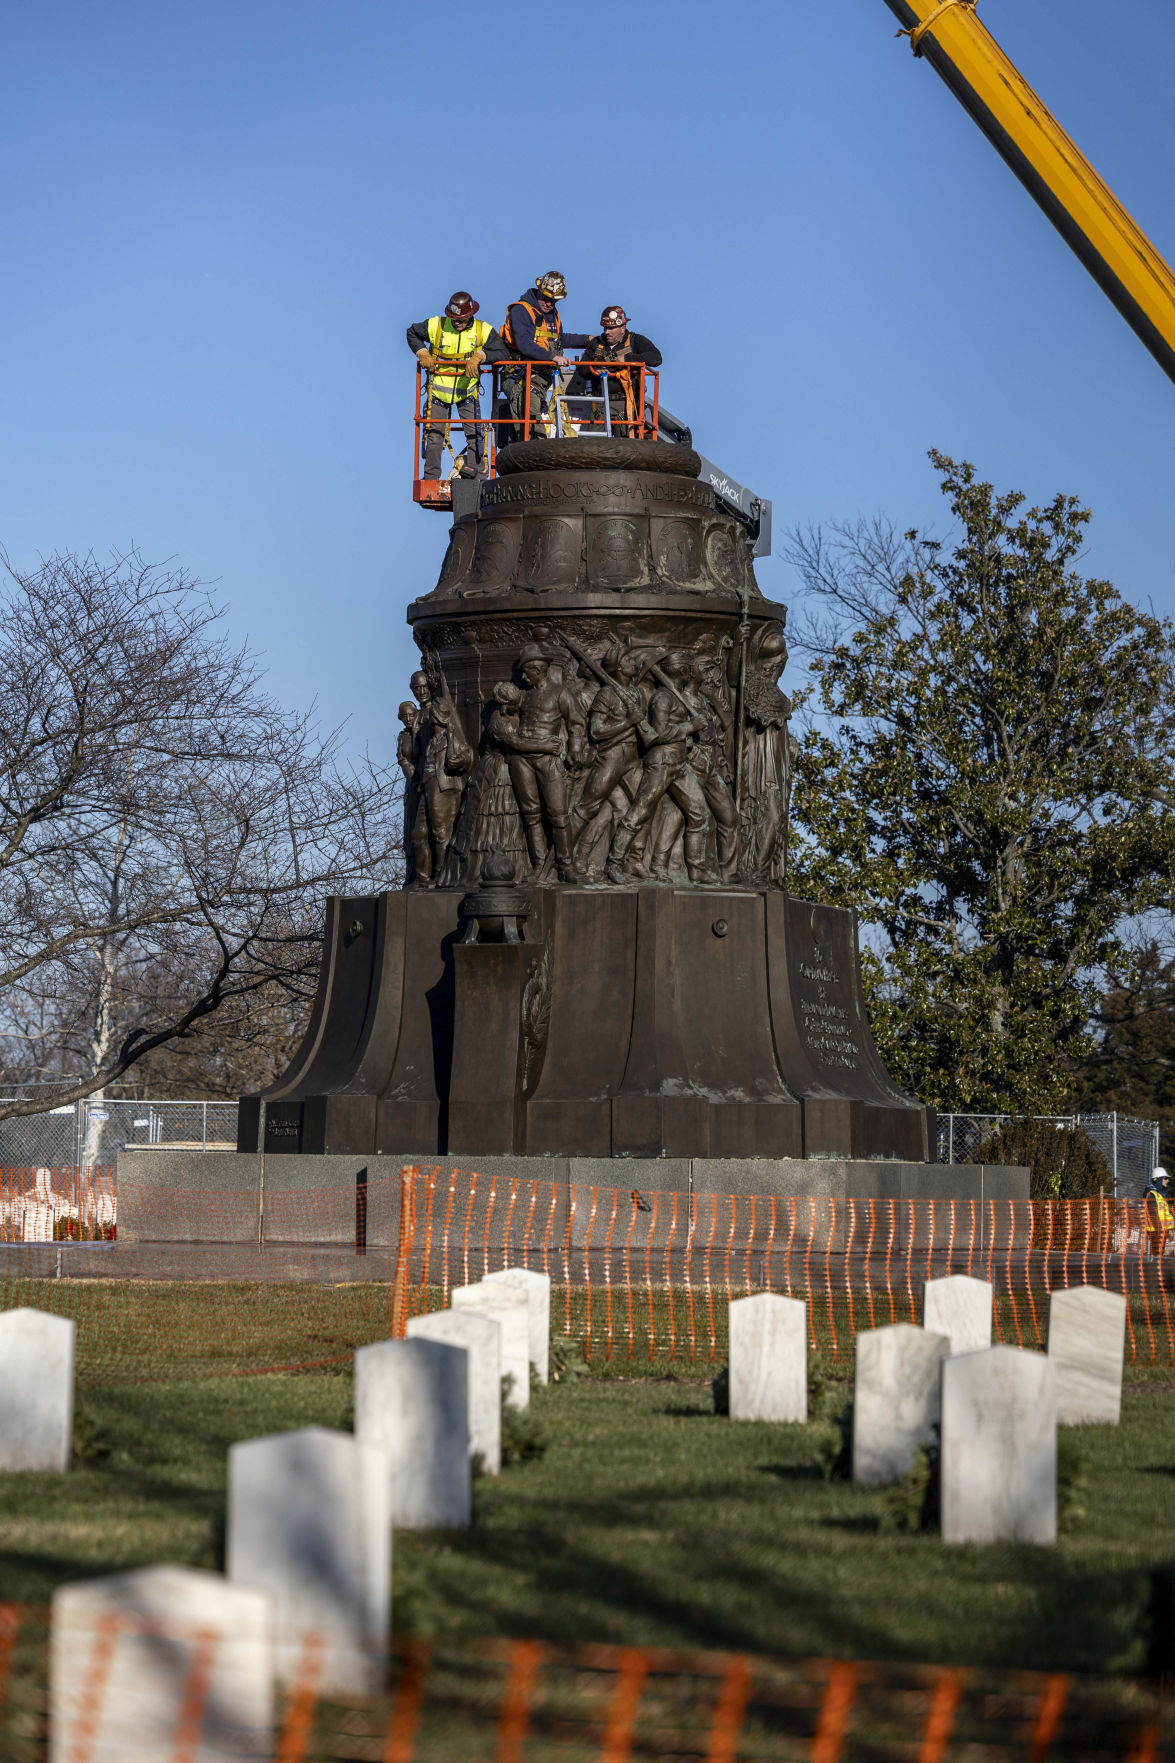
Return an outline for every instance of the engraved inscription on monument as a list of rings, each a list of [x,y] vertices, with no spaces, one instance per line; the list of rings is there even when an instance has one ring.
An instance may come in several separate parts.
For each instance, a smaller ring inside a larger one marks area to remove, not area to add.
[[[852,994],[850,976],[843,974],[827,946],[814,942],[810,952],[798,962],[799,1017],[806,1046],[814,1059],[825,1066],[842,1070],[856,1070],[860,1064],[862,1053],[849,1000]]]

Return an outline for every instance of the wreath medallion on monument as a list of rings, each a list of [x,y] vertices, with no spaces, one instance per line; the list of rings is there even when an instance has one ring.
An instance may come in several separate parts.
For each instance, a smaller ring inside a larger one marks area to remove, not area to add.
[[[579,566],[581,553],[581,521],[552,518],[527,519],[524,525],[521,574],[525,585],[535,591],[563,588],[574,585]]]
[[[438,583],[439,589],[456,590],[467,574],[474,556],[476,529],[470,522],[455,527],[442,566]]]
[[[691,520],[654,518],[651,523],[653,551],[656,570],[662,579],[681,586],[691,586],[697,583],[701,575],[701,554],[700,531],[698,524]]]
[[[468,576],[467,592],[490,593],[507,587],[512,579],[518,558],[521,522],[516,520],[492,520],[479,521],[475,554]]]
[[[640,585],[647,581],[646,552],[643,532],[635,521],[621,516],[605,516],[589,521],[589,573],[592,584],[609,587],[626,587]]]
[[[721,586],[733,592],[738,592],[743,584],[743,567],[736,539],[728,526],[714,524],[707,535],[705,545],[707,567],[712,578]]]

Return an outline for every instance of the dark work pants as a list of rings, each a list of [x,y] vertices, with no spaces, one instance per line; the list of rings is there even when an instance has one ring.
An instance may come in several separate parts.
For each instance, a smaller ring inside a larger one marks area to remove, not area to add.
[[[423,475],[426,479],[437,479],[440,475],[446,422],[453,417],[452,428],[460,427],[466,444],[466,458],[462,468],[462,476],[473,476],[475,460],[478,474],[483,473],[485,452],[484,428],[474,426],[481,413],[478,399],[471,395],[454,406],[433,399],[429,420],[424,429],[425,445]]]
[[[503,388],[507,410],[514,422],[500,425],[498,433],[498,445],[506,445],[524,439],[523,419],[526,414],[526,383],[524,377],[520,375],[504,379]],[[545,433],[536,426],[544,409],[550,389],[551,374],[532,372],[530,385],[529,414],[531,419],[529,439],[546,439]]]

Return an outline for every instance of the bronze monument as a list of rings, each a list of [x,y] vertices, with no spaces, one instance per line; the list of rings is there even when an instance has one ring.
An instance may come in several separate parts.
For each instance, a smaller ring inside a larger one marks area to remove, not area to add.
[[[242,1099],[240,1149],[255,1150],[263,1117],[265,1150],[434,1157],[525,1156],[898,1159],[920,1163],[933,1155],[933,1119],[889,1080],[871,1039],[862,1001],[854,914],[793,899],[785,885],[793,745],[780,678],[786,663],[786,609],[760,595],[744,531],[698,477],[698,455],[667,442],[559,439],[507,447],[475,511],[455,521],[437,587],[407,609],[423,662],[400,709],[408,883],[402,891],[331,902],[318,997],[304,1043],[286,1075],[263,1096]]]

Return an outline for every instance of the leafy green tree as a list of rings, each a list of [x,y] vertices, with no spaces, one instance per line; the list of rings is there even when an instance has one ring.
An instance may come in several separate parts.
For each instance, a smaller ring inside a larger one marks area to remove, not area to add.
[[[1096,1011],[1092,1046],[1073,1076],[1073,1106],[1083,1111],[1115,1112],[1162,1121],[1161,1158],[1175,1161],[1175,959],[1166,958],[1158,940],[1151,936],[1127,964],[1119,965],[1110,973]]]
[[[807,588],[801,619],[821,710],[806,736],[797,765],[794,889],[813,898],[858,906],[871,935],[865,961],[875,1036],[894,1076],[939,1108],[1044,1112],[1061,1105],[1072,1090],[1072,1065],[1089,1052],[1089,1024],[1103,971],[1125,955],[1124,920],[1167,902],[1173,850],[1172,628],[1076,570],[1090,514],[1063,493],[1039,509],[978,479],[974,467],[931,452],[956,524],[952,544],[874,522],[794,534],[789,553]]]

